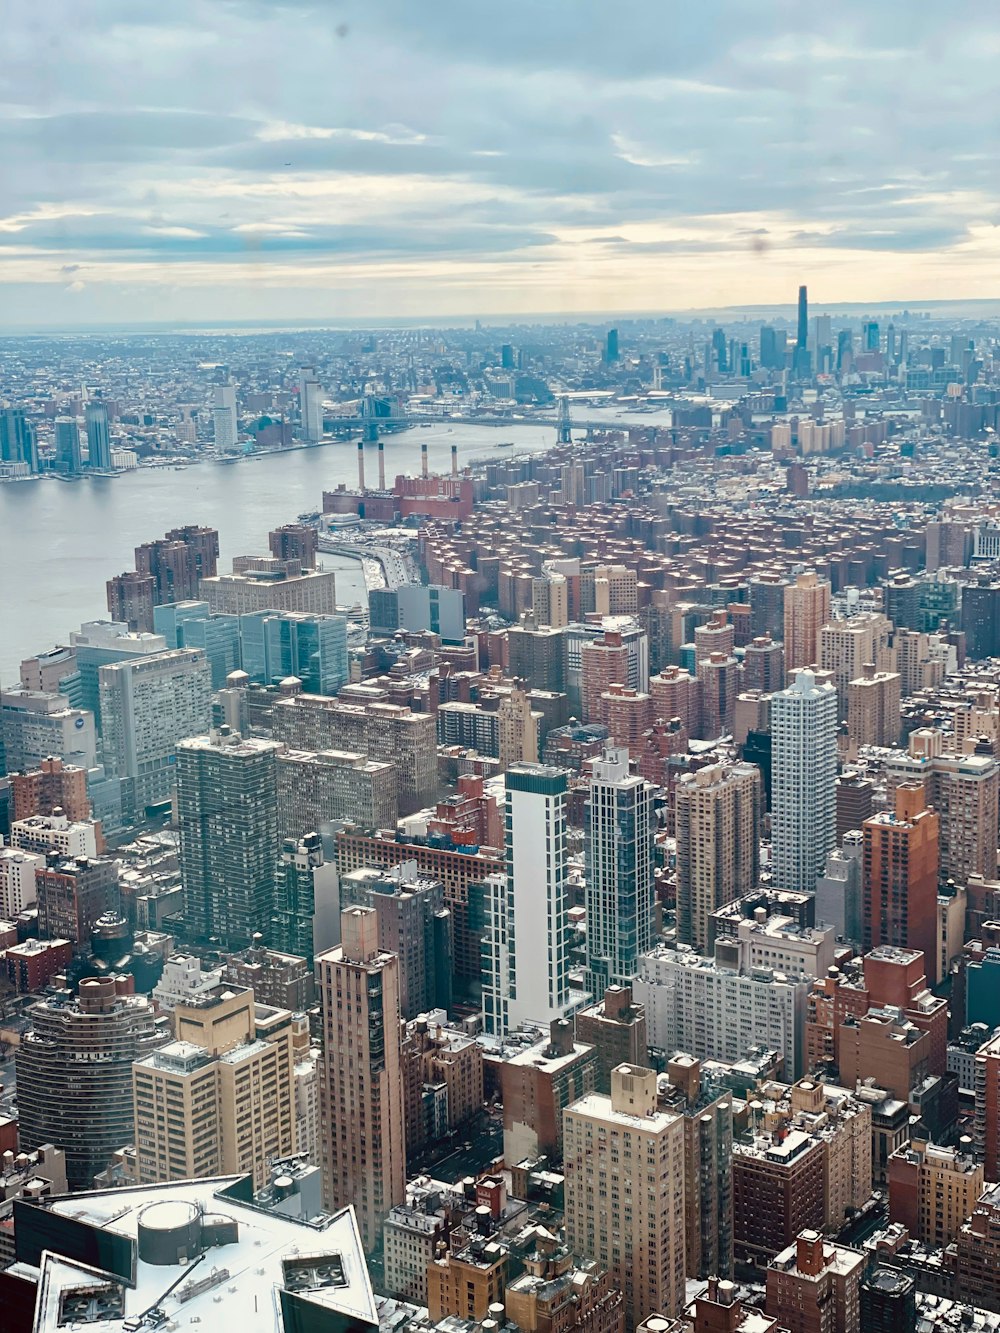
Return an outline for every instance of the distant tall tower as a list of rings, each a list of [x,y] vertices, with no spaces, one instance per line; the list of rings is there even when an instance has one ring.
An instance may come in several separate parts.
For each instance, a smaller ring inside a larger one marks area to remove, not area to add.
[[[797,668],[816,664],[819,658],[820,644],[819,632],[830,618],[831,587],[828,580],[820,580],[814,572],[798,574],[795,584],[786,588],[784,594],[784,646],[786,671],[790,673]]]
[[[300,374],[299,385],[299,398],[301,425],[301,438],[309,442],[318,442],[323,436],[322,389],[312,368],[303,368]]]
[[[215,386],[213,394],[214,405],[213,410],[214,441],[217,450],[224,451],[231,450],[236,447],[238,432],[235,385],[228,383]]]
[[[181,879],[185,892],[185,922],[192,937],[199,939],[217,939],[225,948],[242,947],[273,917],[278,863],[276,756],[281,747],[278,743],[215,733],[183,740],[177,745],[176,770]]]
[[[788,689],[772,695],[770,716],[772,748],[772,877],[775,887],[792,891],[814,893],[818,876],[823,873],[826,855],[836,844],[835,786],[837,773],[837,691],[831,683],[818,684],[812,671],[801,669]]]
[[[756,888],[759,876],[760,816],[763,804],[761,771],[754,763],[710,765],[682,778],[676,789],[677,880],[677,928],[679,940],[703,953],[709,951],[709,916],[716,909]]]
[[[79,427],[75,417],[62,416],[55,419],[55,440],[56,470],[67,475],[78,475],[82,469],[82,456]]]
[[[37,473],[39,469],[38,463],[37,442],[23,409],[19,408],[0,409],[0,461],[28,464],[31,473]]]
[[[568,779],[566,770],[537,764],[517,764],[506,773],[506,873],[490,877],[483,985],[484,1024],[488,1032],[502,1035],[527,1021],[545,1024],[565,1016],[570,1003],[566,827]]]
[[[608,364],[613,364],[617,362],[619,358],[619,335],[617,327],[608,330],[606,341],[606,360]]]
[[[331,1211],[353,1204],[366,1250],[373,1251],[381,1241],[383,1223],[391,1208],[405,1202],[405,1144],[398,957],[378,950],[378,918],[372,908],[354,907],[341,913],[341,945],[317,956],[316,978],[321,1000],[324,1052],[320,1065],[321,1163],[325,1206]]]
[[[928,808],[923,785],[916,783],[896,787],[894,812],[882,812],[865,821],[862,832],[864,837],[862,939],[864,952],[881,945],[923,950],[927,977],[933,985],[938,979],[936,935],[940,821],[938,814]]]
[[[798,300],[797,338],[796,345],[798,349],[806,349],[808,340],[808,308],[807,287],[803,285],[799,287]]]
[[[610,985],[629,985],[638,972],[638,956],[649,948],[652,936],[653,880],[654,787],[644,779],[630,773],[628,750],[609,747],[602,758],[593,761],[586,820],[587,964],[586,987],[598,1001]]]
[[[111,470],[111,447],[109,421],[107,406],[103,402],[95,401],[87,404],[85,415],[88,446],[88,467],[105,471]]]

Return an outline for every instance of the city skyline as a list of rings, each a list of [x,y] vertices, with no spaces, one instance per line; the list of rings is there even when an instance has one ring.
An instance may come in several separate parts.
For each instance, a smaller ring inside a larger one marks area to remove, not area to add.
[[[767,15],[734,0],[675,23],[661,41],[657,7],[634,2],[624,16],[564,6],[509,5],[499,28],[447,3],[428,13],[388,1],[367,7],[186,1],[151,21],[115,0],[86,8],[13,6],[0,92],[6,196],[0,210],[1,328],[132,324],[138,311],[164,322],[345,321],[690,310],[773,304],[806,278],[815,305],[976,299],[1000,276],[994,142],[980,108],[990,93],[1000,25],[982,14],[973,28],[893,2],[873,11],[851,2],[829,17],[792,10]]]

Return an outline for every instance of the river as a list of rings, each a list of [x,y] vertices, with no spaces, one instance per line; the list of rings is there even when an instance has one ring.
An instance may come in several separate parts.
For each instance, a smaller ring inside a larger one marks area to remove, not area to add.
[[[183,470],[144,468],[112,478],[85,478],[72,484],[50,479],[0,485],[0,684],[14,684],[22,658],[67,641],[68,632],[87,620],[107,617],[105,582],[111,576],[134,567],[134,547],[186,523],[215,526],[220,532],[220,570],[229,570],[232,556],[267,552],[267,531],[321,506],[322,491],[343,482],[354,486],[357,478],[357,450],[355,441],[246,459],[232,465],[194,464]],[[519,451],[538,451],[552,446],[555,433],[551,426],[476,427],[457,424],[415,428],[385,438],[385,468],[389,483],[399,473],[419,473],[421,444],[427,443],[430,471],[448,471],[452,443],[457,444],[459,464],[494,452],[499,441],[513,440]],[[358,562],[325,555],[323,565],[338,572],[338,600],[348,605],[362,599],[365,590]],[[377,483],[377,449],[366,447],[367,484]]]

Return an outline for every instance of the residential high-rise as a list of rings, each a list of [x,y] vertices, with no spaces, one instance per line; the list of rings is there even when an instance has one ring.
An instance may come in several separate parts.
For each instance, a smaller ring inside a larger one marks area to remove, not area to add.
[[[926,1127],[918,1120],[911,1123],[910,1139],[891,1155],[888,1162],[889,1221],[905,1226],[913,1240],[936,1251],[952,1243],[983,1192],[985,1182],[983,1163],[975,1161],[972,1152],[972,1140],[966,1137],[957,1146],[947,1147],[929,1141]]]
[[[319,1064],[321,1129],[320,1133],[324,1202],[330,1210],[353,1204],[366,1250],[374,1250],[381,1241],[383,1224],[392,1207],[405,1203],[405,1143],[398,958],[379,951],[377,916],[372,909],[358,907],[342,913],[341,945],[317,956],[316,969],[323,1023],[323,1055]]]
[[[865,668],[868,663],[876,670],[882,670],[886,662],[892,633],[892,623],[883,615],[875,612],[822,624],[819,634],[819,665],[821,670],[830,672],[838,693],[839,718],[847,714],[849,683],[865,676]]]
[[[391,763],[395,766],[400,815],[410,814],[434,801],[438,789],[435,717],[430,713],[415,713],[407,707],[380,701],[372,703],[347,703],[338,699],[299,694],[278,700],[272,710],[272,736],[292,748],[307,751],[335,751],[360,753],[375,761]]]
[[[836,838],[835,784],[837,773],[837,692],[831,683],[818,684],[813,671],[799,670],[789,688],[772,695],[770,714],[772,746],[772,872],[774,887],[812,893]]]
[[[309,963],[324,949],[332,949],[340,940],[340,895],[336,862],[325,860],[319,833],[307,833],[303,838],[287,837],[281,844],[281,859],[277,874],[273,931],[277,948],[307,959]]]
[[[808,307],[807,286],[801,285],[798,292],[797,331],[796,348],[806,348],[808,340]]]
[[[323,833],[336,824],[351,820],[366,828],[395,829],[398,816],[396,765],[368,759],[362,754],[328,750],[315,752],[286,749],[278,756],[277,767],[278,834],[280,838],[297,838],[313,831]]]
[[[42,761],[38,769],[10,774],[11,800],[10,816],[12,823],[35,815],[52,815],[58,808],[70,823],[90,819],[91,808],[87,793],[87,770],[79,766],[65,764],[59,757],[48,757]]]
[[[240,738],[222,727],[217,733],[180,740],[176,751],[177,815],[180,838],[180,866],[185,895],[185,920],[192,937],[202,940],[217,939],[225,948],[244,947],[273,915],[279,847],[276,811],[276,757],[281,747],[276,742]]]
[[[794,584],[784,588],[784,647],[786,671],[790,674],[797,668],[813,666],[819,659],[819,635],[821,627],[829,620],[831,591],[829,581],[819,579],[814,571],[798,574]]]
[[[743,686],[745,690],[755,690],[769,694],[784,687],[785,681],[785,670],[784,651],[781,643],[773,641],[769,634],[757,636],[746,646],[743,662],[744,675]]]
[[[46,862],[44,856],[11,847],[0,847],[0,920],[11,922],[22,912],[33,906],[36,900],[36,872],[44,869]]]
[[[108,471],[112,468],[110,431],[108,410],[106,404],[98,399],[87,404],[85,411],[85,420],[88,445],[88,468]]]
[[[654,835],[655,827],[654,786],[630,771],[628,751],[609,747],[601,759],[592,761],[586,816],[585,868],[587,921],[587,952],[586,989],[595,997],[601,997],[609,986],[628,986],[638,973],[638,956],[647,950],[652,938]]]
[[[106,584],[106,594],[109,613],[114,621],[126,623],[131,632],[153,632],[155,627],[154,614],[156,591],[156,582],[152,575],[131,571],[126,571],[108,580]]]
[[[506,875],[490,876],[487,928],[483,946],[483,1012],[486,1031],[502,1035],[528,1021],[545,1025],[565,1015],[570,1005],[568,895],[566,833],[568,776],[565,770],[522,763],[506,773]]]
[[[211,722],[211,672],[203,651],[196,649],[177,649],[101,666],[98,673],[103,727],[103,757],[107,775],[121,781],[122,814],[127,823],[140,821],[148,809],[172,798],[177,741],[206,732]]]
[[[651,1310],[677,1316],[682,1310],[685,1292],[684,1141],[683,1117],[657,1108],[657,1078],[654,1070],[623,1064],[612,1071],[610,1096],[593,1092],[568,1107],[564,1114],[565,1227],[568,1246],[574,1253],[590,1258],[609,1271],[625,1296],[627,1325],[632,1327]],[[649,1188],[649,1176],[655,1178],[655,1188]]]
[[[826,1241],[818,1231],[807,1229],[799,1234],[794,1243],[772,1260],[767,1269],[766,1282],[766,1310],[787,1333],[861,1333],[860,1314],[860,1292],[865,1269],[865,1258],[859,1251]]]
[[[220,452],[232,451],[236,447],[238,436],[238,429],[235,386],[229,383],[215,386],[213,393],[213,436],[216,450]]]
[[[897,672],[878,671],[871,662],[863,664],[861,677],[849,681],[847,689],[847,721],[849,742],[856,747],[869,746],[892,747],[898,743],[901,724],[900,706],[901,700],[901,677]]]
[[[55,467],[57,471],[67,475],[78,475],[82,469],[82,454],[79,425],[75,417],[61,416],[55,419]]]
[[[956,1240],[956,1274],[960,1291],[964,1300],[979,1308],[1000,1312],[1000,1185],[988,1185],[970,1215],[960,1228]]]
[[[9,407],[0,409],[0,461],[26,464],[32,474],[39,472],[37,446],[37,441],[23,409]]]
[[[763,800],[761,772],[755,764],[715,764],[683,776],[676,786],[677,889],[677,938],[704,953],[709,949],[709,915],[719,907],[754,890],[758,881],[760,824]]]
[[[44,868],[35,869],[39,935],[43,938],[68,940],[77,950],[89,947],[91,929],[105,912],[118,908],[118,868],[116,862],[108,858],[93,858],[85,856],[66,856],[57,852],[49,852],[46,856]]]
[[[606,989],[602,999],[588,1008],[576,1012],[575,1019],[575,1033],[579,1041],[594,1048],[596,1055],[595,1078],[595,1091],[610,1093],[611,1070],[621,1064],[639,1064],[648,1058],[645,1012],[642,1005],[633,1003],[631,986],[612,985]]]
[[[140,1184],[238,1174],[250,1175],[257,1190],[269,1182],[271,1160],[288,1156],[296,1149],[291,1013],[255,1003],[254,991],[227,983],[216,985],[194,1000],[176,1005],[172,1018],[177,1039],[138,1060],[132,1067],[137,1177]]]
[[[409,861],[387,870],[357,870],[340,876],[340,903],[342,910],[355,906],[370,907],[377,913],[379,947],[382,952],[394,954],[398,959],[400,1010],[403,1020],[412,1020],[433,1010],[450,1008],[452,997],[452,959],[450,915],[445,908],[443,888],[439,881],[420,876],[414,862]]]
[[[151,574],[156,582],[156,605],[168,604],[198,598],[199,580],[216,575],[219,550],[219,535],[216,529],[195,525],[185,525],[167,532],[164,538],[135,547],[136,568],[139,572]]]
[[[879,944],[923,951],[928,977],[932,984],[937,980],[937,917],[939,816],[927,807],[922,787],[903,785],[895,789],[895,811],[876,814],[864,823],[862,919],[862,947],[866,953]]]
[[[212,612],[243,616],[251,613],[269,611],[273,613],[298,612],[324,617],[336,615],[336,596],[335,575],[333,571],[301,570],[297,563],[277,561],[270,557],[246,557],[239,560],[253,560],[253,565],[245,565],[239,572],[203,577],[199,585],[199,596],[207,602]]]
[[[95,1175],[106,1167],[114,1152],[133,1140],[132,1064],[163,1042],[168,1034],[157,1026],[147,998],[120,992],[116,980],[88,978],[81,981],[77,998],[65,990],[49,996],[32,1008],[33,1029],[22,1038],[16,1053],[20,1143],[26,1151],[51,1143],[66,1152],[67,1180],[72,1190],[90,1188]]]
[[[284,524],[268,533],[269,550],[273,557],[281,561],[298,561],[304,569],[315,569],[318,547],[318,533],[316,528],[304,523]]]

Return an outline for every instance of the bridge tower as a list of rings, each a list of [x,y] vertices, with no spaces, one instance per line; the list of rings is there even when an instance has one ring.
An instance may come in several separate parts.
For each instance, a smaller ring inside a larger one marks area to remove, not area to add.
[[[559,401],[559,409],[557,425],[557,443],[572,443],[571,423],[568,397],[564,394]]]
[[[376,410],[376,400],[374,394],[368,393],[362,398],[361,415],[363,419],[363,431],[362,438],[364,443],[378,443],[379,436],[378,420]]]

